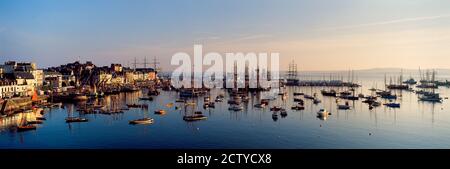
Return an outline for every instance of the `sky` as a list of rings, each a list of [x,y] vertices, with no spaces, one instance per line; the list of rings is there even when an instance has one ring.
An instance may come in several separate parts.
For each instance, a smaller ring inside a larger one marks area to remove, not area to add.
[[[346,70],[350,69],[395,68],[415,69],[421,68],[450,68],[450,1],[446,0],[306,0],[183,0],[72,0],[0,0],[0,62],[12,60],[37,62],[39,67],[55,66],[74,61],[92,61],[98,65],[108,65],[113,62],[131,66],[135,57],[141,64],[146,57],[149,62],[156,56],[164,71],[173,69],[177,66],[170,66],[170,59],[177,51],[192,54],[194,44],[202,44],[204,52],[218,52],[224,56],[226,52],[279,52],[281,60],[281,68],[286,69],[289,62],[295,60],[301,70]]]

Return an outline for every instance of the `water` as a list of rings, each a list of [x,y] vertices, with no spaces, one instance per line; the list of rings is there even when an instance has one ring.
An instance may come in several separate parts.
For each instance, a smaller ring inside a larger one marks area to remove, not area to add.
[[[33,116],[33,113],[19,114],[13,117],[4,118],[0,120],[0,148],[83,148],[156,149],[223,148],[268,149],[329,148],[450,148],[450,101],[445,99],[443,103],[430,103],[418,102],[416,94],[409,92],[397,92],[403,96],[395,102],[401,103],[401,109],[393,109],[382,106],[371,110],[361,100],[350,103],[352,110],[337,110],[335,98],[320,96],[321,87],[290,87],[287,101],[283,101],[279,98],[269,104],[286,106],[289,116],[274,121],[268,108],[264,109],[253,108],[253,105],[259,102],[258,96],[250,96],[250,101],[242,112],[228,112],[227,95],[223,103],[216,103],[216,109],[203,110],[203,96],[197,99],[197,108],[175,110],[174,106],[168,109],[165,104],[174,102],[177,97],[177,92],[166,92],[162,91],[160,96],[154,97],[154,101],[141,101],[137,100],[146,92],[124,93],[115,98],[107,97],[106,102],[116,102],[121,105],[129,103],[144,103],[149,104],[149,110],[131,109],[122,114],[113,115],[91,114],[83,116],[90,120],[86,123],[75,123],[67,124],[64,119],[70,114],[77,116],[76,106],[72,104],[64,104],[64,109],[58,108],[46,111],[44,124],[39,125],[37,131],[17,132],[10,128],[24,116]],[[317,92],[323,102],[316,106],[309,100],[305,100],[305,111],[294,111],[289,109],[293,103],[292,91],[301,91],[308,94]],[[380,89],[384,82],[383,77],[360,77],[359,81],[363,84],[362,92],[366,94],[371,93],[366,89],[374,87],[375,82]],[[200,110],[209,117],[206,121],[186,122],[181,119],[185,112]],[[148,116],[156,119],[153,125],[129,125],[128,121],[144,117]],[[332,114],[325,122],[317,118],[316,113],[322,108],[327,108]],[[444,98],[450,95],[450,89],[441,87],[438,91]],[[167,111],[166,116],[155,115],[154,110],[163,109]],[[219,93],[225,92],[215,89],[212,93],[212,100]],[[357,89],[355,93],[360,93],[362,89]]]

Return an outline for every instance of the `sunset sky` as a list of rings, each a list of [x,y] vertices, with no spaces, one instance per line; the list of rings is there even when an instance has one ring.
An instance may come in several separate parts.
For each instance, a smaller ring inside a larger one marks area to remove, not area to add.
[[[279,52],[282,59],[281,64],[286,70],[288,62],[295,59],[301,70],[340,70],[394,67],[415,69],[419,68],[450,68],[450,1],[446,0],[311,0],[186,0],[134,1],[116,0],[0,0],[0,63],[7,60],[34,61],[41,67],[55,66],[80,59],[83,61],[90,60],[99,65],[107,65],[114,62],[126,65],[136,58],[142,61],[145,55],[149,60],[156,56],[165,70],[173,68],[168,66],[172,55],[177,52],[192,53],[194,44],[203,44],[204,52]]]

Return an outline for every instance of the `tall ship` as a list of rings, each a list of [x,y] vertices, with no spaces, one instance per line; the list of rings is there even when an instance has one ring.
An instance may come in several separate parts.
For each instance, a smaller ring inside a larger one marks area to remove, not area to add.
[[[287,75],[286,82],[286,86],[299,86],[300,84],[300,82],[297,76],[298,75],[297,68],[297,64],[295,64],[294,59],[289,65],[289,69]]]

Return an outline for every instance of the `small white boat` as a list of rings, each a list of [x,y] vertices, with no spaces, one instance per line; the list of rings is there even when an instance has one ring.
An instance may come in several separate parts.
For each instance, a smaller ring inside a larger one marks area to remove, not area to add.
[[[327,120],[325,119],[330,115],[332,114],[330,113],[325,109],[319,109],[321,110],[317,113],[317,117],[323,120]]]

